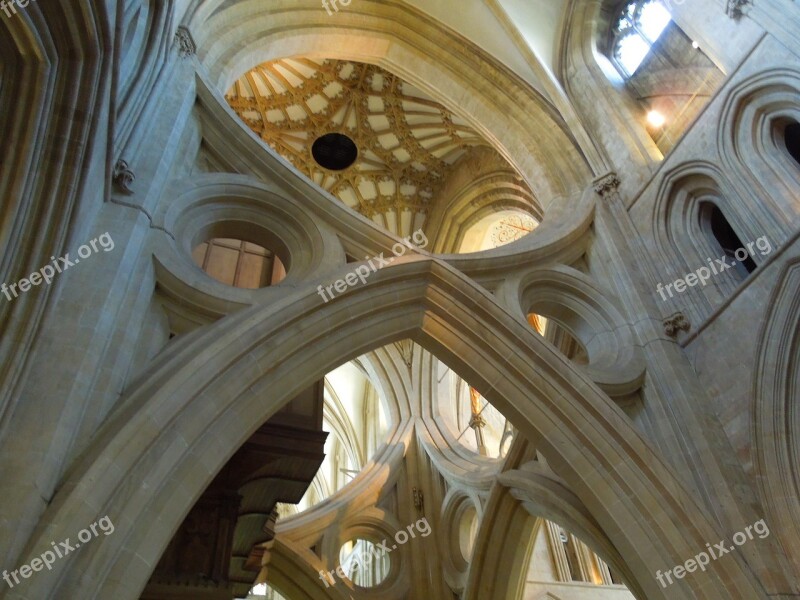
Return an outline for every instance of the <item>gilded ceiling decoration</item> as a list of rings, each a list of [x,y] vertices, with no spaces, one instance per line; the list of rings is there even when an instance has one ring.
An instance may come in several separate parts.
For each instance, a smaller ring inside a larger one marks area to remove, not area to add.
[[[426,216],[455,165],[478,146],[490,147],[466,122],[413,86],[378,66],[348,61],[294,58],[260,64],[236,81],[226,96],[231,106],[251,129],[314,182],[349,206],[396,232],[407,232],[422,226]]]

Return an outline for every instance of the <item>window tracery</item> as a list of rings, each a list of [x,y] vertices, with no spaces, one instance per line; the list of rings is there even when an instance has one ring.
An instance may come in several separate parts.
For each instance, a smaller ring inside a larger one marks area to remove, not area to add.
[[[651,51],[652,47],[672,20],[671,14],[660,0],[634,0],[627,3],[614,24],[613,33],[612,57],[617,66],[626,78],[633,75]]]

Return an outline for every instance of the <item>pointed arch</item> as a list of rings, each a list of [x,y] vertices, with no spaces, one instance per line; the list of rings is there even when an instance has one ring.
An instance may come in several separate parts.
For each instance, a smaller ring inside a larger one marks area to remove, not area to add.
[[[64,560],[29,582],[25,595],[47,598],[55,592],[84,597],[112,596],[122,600],[135,598],[186,511],[236,448],[262,423],[307,385],[338,364],[389,342],[409,337],[450,363],[542,450],[611,539],[649,599],[763,597],[741,557],[713,563],[713,577],[681,581],[666,595],[650,574],[666,565],[678,564],[709,540],[723,537],[677,477],[609,399],[561,355],[519,321],[492,302],[490,294],[439,261],[410,256],[375,274],[368,284],[321,306],[315,290],[307,285],[273,307],[255,306],[219,321],[200,336],[168,355],[130,392],[54,498],[25,554],[34,556],[53,539],[69,538],[76,523],[91,522],[98,511],[115,519],[116,534]]]
[[[800,453],[796,442],[800,439],[800,410],[796,404],[800,387],[800,273],[800,261],[795,260],[786,265],[779,277],[767,305],[769,309],[765,316],[757,344],[756,360],[754,371],[753,457],[762,501],[773,529],[781,541],[789,564],[798,564],[800,560],[800,507],[797,502],[800,492]]]

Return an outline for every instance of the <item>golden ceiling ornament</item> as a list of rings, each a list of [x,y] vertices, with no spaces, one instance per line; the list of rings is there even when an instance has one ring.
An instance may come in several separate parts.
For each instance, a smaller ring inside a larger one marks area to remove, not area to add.
[[[267,143],[319,186],[366,216],[379,221],[396,231],[421,227],[437,195],[458,161],[469,158],[473,148],[484,146],[497,154],[481,136],[462,119],[418,89],[378,66],[350,61],[293,58],[264,63],[251,70],[234,83],[225,98],[241,119]],[[340,170],[327,169],[315,160],[311,147],[319,138],[330,133],[344,134],[354,142],[358,151],[353,164]]]

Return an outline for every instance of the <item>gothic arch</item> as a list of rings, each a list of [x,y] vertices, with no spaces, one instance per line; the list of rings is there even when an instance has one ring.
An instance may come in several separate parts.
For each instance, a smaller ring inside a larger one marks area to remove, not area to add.
[[[605,165],[604,171],[598,170],[596,174],[609,171],[626,172],[637,171],[629,165],[643,166],[661,160],[663,156],[636,115],[641,112],[630,94],[625,90],[623,81],[616,68],[604,53],[608,29],[619,3],[612,0],[570,2],[566,19],[565,34],[557,60],[556,69],[567,93],[591,135],[598,138],[597,151],[602,154],[604,148],[614,148],[618,151],[613,158],[606,152],[601,158]],[[631,185],[631,189],[635,189],[640,181],[626,181],[624,185]]]
[[[782,121],[800,122],[800,72],[787,68],[766,71],[750,77],[738,84],[729,94],[721,112],[717,139],[723,166],[736,179],[742,189],[750,191],[762,201],[750,204],[750,209],[761,223],[789,235],[800,213],[796,197],[800,186],[800,167],[791,159],[786,148],[780,145],[782,134],[780,127]],[[774,242],[780,245],[785,238]]]
[[[3,150],[5,176],[0,179],[4,208],[0,232],[0,247],[4,248],[0,269],[3,281],[16,281],[47,261],[52,254],[60,254],[70,240],[83,239],[87,223],[94,217],[106,189],[102,169],[92,175],[84,166],[91,156],[98,156],[98,163],[111,162],[104,152],[105,139],[95,133],[101,127],[111,80],[112,59],[103,50],[112,46],[112,33],[106,25],[110,16],[105,7],[85,0],[70,5],[58,4],[45,8],[34,2],[13,17],[0,19],[0,51],[3,55],[0,92],[0,139],[5,146]],[[21,352],[19,340],[34,340],[34,334],[53,313],[53,301],[62,285],[55,282],[52,287],[0,307],[0,323],[5,334],[0,350],[4,391],[0,399],[1,437],[7,433],[7,417],[15,406],[14,383],[29,367],[30,356],[35,350],[31,342]],[[90,210],[78,205],[79,199],[91,195],[88,190],[93,191],[96,204]],[[70,227],[80,209],[85,220],[80,227]],[[64,151],[64,140],[75,141],[69,153]]]
[[[438,253],[457,253],[468,230],[485,217],[502,210],[513,210],[531,215],[540,223],[544,217],[537,200],[527,191],[516,173],[506,164],[493,158],[497,155],[481,147],[455,171],[440,197],[448,202],[437,203],[432,211],[426,224],[432,240],[431,251]]]
[[[797,398],[800,391],[800,270],[800,263],[794,261],[784,267],[767,305],[769,309],[765,317],[757,345],[754,379],[753,457],[762,501],[766,509],[769,520],[784,548],[788,562],[796,564],[800,561],[800,508],[796,500],[800,495],[800,455],[797,444],[800,439],[800,410],[797,406]]]
[[[302,548],[296,543],[276,538],[274,545],[270,551],[270,577],[274,586],[286,594],[293,600],[350,600],[349,589],[343,585],[325,586],[319,577],[318,571],[322,569],[322,564],[316,556],[310,550]]]
[[[708,262],[720,257],[720,251],[710,233],[704,229],[701,218],[704,205],[714,205],[720,210],[744,244],[756,241],[765,224],[757,219],[751,219],[752,211],[748,210],[745,200],[734,186],[716,165],[703,161],[692,161],[678,166],[665,174],[657,189],[652,218],[653,233],[658,254],[665,265],[671,265],[668,272],[675,272],[675,279],[694,272],[701,267],[709,267]],[[721,273],[708,279],[707,285],[688,288],[681,296],[681,303],[692,323],[700,323],[711,313],[714,308],[734,293],[740,282],[727,273]],[[764,260],[756,257],[757,263]]]
[[[152,0],[126,0],[120,8],[117,25],[122,33],[117,39],[116,68],[117,73],[116,88],[115,124],[118,129],[114,149],[115,159],[131,150],[127,145],[139,120],[148,117],[147,108],[151,111],[156,110],[155,97],[151,92],[167,68],[169,52],[174,42],[174,16],[175,0],[156,1]]]
[[[511,492],[506,486],[495,485],[492,490],[478,534],[476,545],[491,550],[476,556],[472,563],[468,576],[464,600],[519,600],[523,595],[526,576],[533,548],[533,535],[536,519]]]
[[[707,540],[722,536],[669,468],[602,393],[516,319],[490,302],[490,296],[438,261],[408,256],[339,300],[320,307],[315,291],[304,286],[271,311],[256,306],[224,319],[192,343],[167,356],[126,397],[53,500],[25,554],[37,553],[52,540],[69,537],[74,522],[90,522],[98,511],[115,516],[116,532],[102,545],[88,546],[30,581],[26,594],[45,598],[57,588],[62,594],[135,598],[187,509],[235,448],[292,396],[336,365],[388,341],[410,337],[441,356],[480,389],[544,452],[610,537],[648,598],[667,598],[650,574],[660,567],[680,563]],[[763,598],[742,558],[712,564],[718,576],[700,583],[686,579],[669,590],[669,598]],[[662,541],[657,547],[647,542],[653,538]]]

